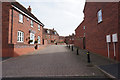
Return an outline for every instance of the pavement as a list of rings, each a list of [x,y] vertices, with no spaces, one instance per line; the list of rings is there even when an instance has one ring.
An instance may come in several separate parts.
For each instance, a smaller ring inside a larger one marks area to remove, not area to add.
[[[87,63],[86,57],[84,56],[76,55],[76,51],[71,51],[68,47],[60,45],[51,45],[53,46],[49,46],[44,49],[37,51],[34,52],[34,53],[18,57],[12,58],[2,61],[2,75],[4,78],[17,77],[22,77],[22,78],[26,77],[30,78],[28,77],[74,77],[91,78],[97,78],[99,80],[98,78],[106,78],[106,76],[97,68],[92,64],[91,63]]]
[[[90,63],[96,67],[107,76],[110,78],[112,78],[116,80],[120,79],[120,63],[114,60],[109,59],[103,56],[90,52],[90,60],[91,62]],[[87,50],[79,49],[79,57],[80,55],[82,59],[87,62],[88,58],[87,60],[87,54],[85,53],[89,52]],[[76,49],[78,48],[74,47],[74,51],[78,50]]]

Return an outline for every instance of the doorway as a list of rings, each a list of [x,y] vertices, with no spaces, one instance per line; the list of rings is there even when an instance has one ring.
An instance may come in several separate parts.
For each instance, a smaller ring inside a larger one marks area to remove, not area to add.
[[[85,37],[83,37],[83,49],[86,49],[86,46]]]

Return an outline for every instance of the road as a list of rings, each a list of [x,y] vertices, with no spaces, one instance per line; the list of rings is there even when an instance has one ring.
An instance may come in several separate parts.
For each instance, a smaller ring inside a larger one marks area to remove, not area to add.
[[[3,77],[38,77],[59,76],[76,76],[93,77],[105,77],[103,73],[101,73],[95,66],[89,67],[87,62],[79,56],[74,53],[76,52],[73,52],[66,47],[67,46],[55,45],[51,45],[53,46],[49,46],[44,49],[37,51],[31,54],[22,56],[9,59],[2,62],[3,67],[2,71],[3,73]]]

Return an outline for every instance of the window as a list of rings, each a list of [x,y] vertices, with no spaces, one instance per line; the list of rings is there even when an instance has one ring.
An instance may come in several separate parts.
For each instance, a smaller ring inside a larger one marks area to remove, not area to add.
[[[47,31],[48,35],[50,32],[48,29]]]
[[[29,18],[27,18],[27,21],[29,21]]]
[[[40,32],[40,25],[38,25],[38,29]]]
[[[17,42],[23,42],[24,40],[24,32],[20,31],[18,31],[17,36]]]
[[[23,23],[23,15],[21,14],[19,14],[19,22]]]
[[[50,35],[48,36],[49,38],[50,40]]]
[[[84,31],[86,27],[84,25],[83,27]]]
[[[41,43],[40,36],[38,36],[38,44],[40,44]]]
[[[34,26],[32,19],[31,21],[31,27],[33,27],[33,24]]]
[[[35,38],[35,34],[34,33],[30,33],[30,40],[31,40],[33,41],[29,43],[31,44],[34,44]]]
[[[54,36],[52,36],[52,39],[54,39]]]
[[[56,32],[53,33],[56,35]]]
[[[87,33],[84,33],[84,38],[86,34]]]
[[[99,24],[102,20],[102,10],[99,10],[98,13],[98,22]]]
[[[51,43],[50,39],[48,42],[49,43]]]

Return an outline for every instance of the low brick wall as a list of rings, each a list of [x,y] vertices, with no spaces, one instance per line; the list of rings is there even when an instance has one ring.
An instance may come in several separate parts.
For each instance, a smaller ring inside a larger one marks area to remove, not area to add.
[[[13,44],[15,45],[11,44],[13,45],[9,45],[9,48],[6,48],[2,49],[2,57],[5,57],[3,58],[8,57],[15,57],[23,55],[28,54],[36,50],[42,49],[48,45],[38,45],[37,49],[35,49],[35,46],[37,45],[23,44]]]
[[[37,49],[35,49],[35,46],[37,45],[32,45],[26,44],[28,45],[15,45],[14,48],[14,56],[12,57],[15,57],[23,55],[28,54],[36,50],[37,50],[41,49],[45,47],[45,45],[38,45]]]

